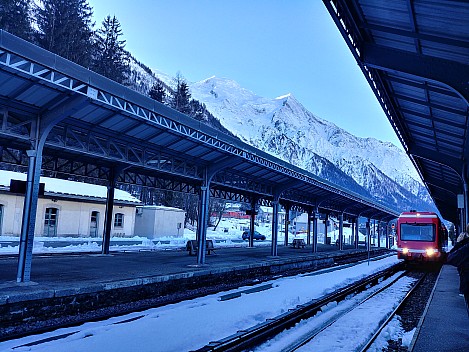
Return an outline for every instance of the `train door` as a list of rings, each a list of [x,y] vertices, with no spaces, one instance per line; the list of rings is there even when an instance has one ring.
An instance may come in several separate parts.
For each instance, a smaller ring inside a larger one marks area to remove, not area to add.
[[[51,237],[56,237],[57,235],[57,229],[58,209],[56,208],[46,208],[44,224],[44,236]]]
[[[90,231],[89,233],[90,237],[98,237],[99,219],[99,215],[101,214],[97,211],[93,211],[91,212],[90,227]]]

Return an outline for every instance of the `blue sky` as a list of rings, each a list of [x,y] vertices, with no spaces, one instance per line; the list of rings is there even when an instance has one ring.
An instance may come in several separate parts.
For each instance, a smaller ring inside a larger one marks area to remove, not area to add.
[[[152,68],[173,76],[179,71],[190,82],[198,81],[215,75],[235,80],[243,87],[263,97],[272,98],[291,92],[305,107],[316,115],[331,122],[360,137],[372,137],[401,146],[396,136],[358,66],[323,4],[320,0],[135,0],[88,0],[93,9],[97,28],[106,15],[116,15],[122,26],[127,49],[140,61]]]

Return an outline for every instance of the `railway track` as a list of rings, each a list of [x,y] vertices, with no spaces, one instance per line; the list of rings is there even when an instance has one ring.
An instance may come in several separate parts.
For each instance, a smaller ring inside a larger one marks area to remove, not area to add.
[[[402,265],[396,265],[386,270],[382,271],[334,292],[318,300],[314,300],[307,304],[300,305],[273,319],[269,319],[264,322],[249,329],[240,331],[221,340],[213,341],[199,349],[194,350],[199,352],[218,351],[238,351],[255,347],[274,337],[283,331],[294,326],[299,322],[312,317],[332,302],[339,302],[352,295],[368,290],[373,286],[394,275],[403,269]],[[286,351],[294,351],[303,346],[313,339],[318,334],[334,322],[329,322],[315,334],[311,333],[284,349]],[[385,289],[383,288],[363,301],[366,301],[376,294]]]

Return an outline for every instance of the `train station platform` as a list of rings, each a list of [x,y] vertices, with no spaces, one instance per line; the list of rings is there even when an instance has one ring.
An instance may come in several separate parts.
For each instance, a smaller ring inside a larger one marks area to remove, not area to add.
[[[415,334],[409,350],[413,352],[439,352],[443,351],[460,352],[465,352],[469,351],[469,318],[465,306],[464,298],[459,295],[459,276],[456,268],[449,265],[444,265],[441,271],[436,285],[431,298],[427,306],[425,315],[421,320]]]
[[[112,309],[120,304],[120,312],[137,308],[145,309],[150,306],[166,304],[178,299],[191,298],[191,296],[211,293],[210,289],[230,289],[237,285],[247,285],[280,275],[329,267],[345,261],[352,256],[367,259],[368,253],[362,249],[353,249],[338,251],[336,246],[325,246],[320,252],[313,254],[310,247],[300,249],[282,246],[278,246],[278,256],[270,257],[270,246],[263,246],[235,248],[220,247],[206,257],[206,265],[196,265],[196,258],[183,250],[127,252],[113,252],[109,255],[76,253],[72,254],[49,255],[39,254],[33,256],[31,276],[31,283],[16,284],[17,256],[0,256],[0,319],[4,328],[0,327],[0,340],[32,330],[37,330],[44,320],[59,320],[65,317],[80,316],[84,322],[89,312],[99,309],[104,316],[113,314]],[[385,249],[375,248],[370,252],[372,256],[390,252]],[[136,306],[139,302],[143,302],[141,306]]]

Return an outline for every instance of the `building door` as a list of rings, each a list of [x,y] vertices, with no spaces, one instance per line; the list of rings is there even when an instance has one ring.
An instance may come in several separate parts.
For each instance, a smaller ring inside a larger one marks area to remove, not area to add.
[[[57,227],[58,209],[56,208],[46,208],[44,226],[44,236],[53,237],[57,236]]]
[[[99,219],[99,212],[97,211],[93,211],[91,212],[90,227],[90,237],[98,237]]]

